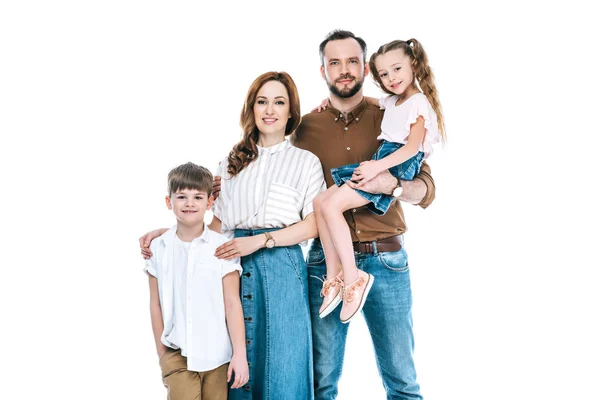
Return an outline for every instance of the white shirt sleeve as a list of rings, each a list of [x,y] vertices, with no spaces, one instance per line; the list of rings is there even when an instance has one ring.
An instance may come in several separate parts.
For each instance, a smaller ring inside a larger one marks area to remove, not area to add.
[[[151,257],[145,261],[145,265],[143,269],[143,271],[155,277],[157,277],[157,254],[156,254],[158,246],[154,243],[159,241],[158,237],[152,241],[150,245],[150,249],[152,253]]]
[[[232,272],[238,270],[240,277],[242,272],[242,268],[240,264],[240,260],[239,258],[235,258],[231,260],[222,260],[221,269],[221,277],[225,277],[228,274]]]
[[[222,198],[223,186],[223,171],[225,167],[223,166],[224,160],[218,166],[216,172],[214,176],[221,176],[221,191],[218,198],[214,202],[212,206],[212,212],[218,219],[222,221],[223,209],[223,202]]]
[[[326,190],[326,184],[324,179],[322,166],[318,158],[313,155],[311,167],[308,176],[308,184],[304,199],[302,213],[302,219],[304,219],[314,211],[313,202],[317,195]]]

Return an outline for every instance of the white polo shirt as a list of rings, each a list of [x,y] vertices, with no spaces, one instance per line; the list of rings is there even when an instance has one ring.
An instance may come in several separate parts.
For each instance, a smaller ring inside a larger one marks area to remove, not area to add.
[[[152,241],[150,246],[153,256],[147,260],[143,270],[157,278],[164,328],[161,338],[162,344],[174,349],[181,349],[181,354],[187,358],[187,369],[193,371],[207,371],[218,367],[231,360],[232,354],[232,347],[226,324],[222,282],[222,278],[229,273],[236,270],[241,274],[242,269],[237,258],[230,261],[217,259],[214,255],[216,248],[227,241],[225,237],[205,227],[202,235],[191,242],[183,242],[176,236],[176,226]]]

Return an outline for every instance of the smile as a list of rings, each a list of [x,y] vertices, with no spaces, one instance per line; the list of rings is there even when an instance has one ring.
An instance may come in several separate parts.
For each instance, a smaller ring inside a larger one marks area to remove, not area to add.
[[[273,124],[278,120],[275,118],[264,118],[262,119],[265,124],[269,125]]]

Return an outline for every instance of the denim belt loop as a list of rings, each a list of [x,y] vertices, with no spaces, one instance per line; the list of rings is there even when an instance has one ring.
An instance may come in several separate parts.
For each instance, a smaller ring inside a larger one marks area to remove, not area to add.
[[[377,242],[376,241],[372,241],[374,242],[371,242],[373,247],[373,254],[376,255],[378,254],[377,246]]]

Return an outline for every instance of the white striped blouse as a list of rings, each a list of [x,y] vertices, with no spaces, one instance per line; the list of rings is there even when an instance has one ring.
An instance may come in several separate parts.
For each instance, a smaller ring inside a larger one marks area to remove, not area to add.
[[[313,211],[313,199],[326,188],[321,163],[313,153],[295,147],[286,139],[282,143],[266,148],[258,147],[259,156],[232,179],[227,172],[228,161],[226,157],[218,167],[216,175],[221,176],[221,191],[213,207],[214,215],[222,221],[222,233],[231,238],[235,229],[255,229],[287,227],[302,220]]]

